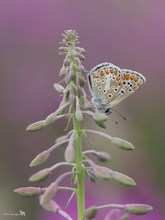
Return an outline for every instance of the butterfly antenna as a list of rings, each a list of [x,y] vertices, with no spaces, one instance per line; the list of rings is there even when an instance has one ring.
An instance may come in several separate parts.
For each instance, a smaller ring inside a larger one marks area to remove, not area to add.
[[[116,110],[111,108],[111,110],[115,112],[119,115],[120,115],[121,118],[123,118],[123,120],[126,120],[126,117],[125,117],[120,113]],[[116,125],[118,123],[117,121]]]

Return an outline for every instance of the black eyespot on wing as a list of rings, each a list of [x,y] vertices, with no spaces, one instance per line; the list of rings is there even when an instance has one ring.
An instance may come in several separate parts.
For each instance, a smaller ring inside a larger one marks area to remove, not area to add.
[[[105,110],[105,114],[108,115],[112,113],[111,109],[109,108]]]
[[[93,90],[91,80],[91,76],[89,75],[88,74],[88,79],[91,90],[92,88]]]

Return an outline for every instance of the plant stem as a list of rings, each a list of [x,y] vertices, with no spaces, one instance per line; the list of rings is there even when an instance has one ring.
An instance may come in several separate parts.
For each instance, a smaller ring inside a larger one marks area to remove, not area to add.
[[[80,122],[77,120],[75,114],[74,115],[73,120],[74,130],[77,131],[77,135],[75,139],[74,144],[76,155],[76,163],[77,181],[77,202],[78,216],[78,220],[82,220],[84,219],[85,211],[85,192],[84,175],[84,170],[82,164],[82,135]]]

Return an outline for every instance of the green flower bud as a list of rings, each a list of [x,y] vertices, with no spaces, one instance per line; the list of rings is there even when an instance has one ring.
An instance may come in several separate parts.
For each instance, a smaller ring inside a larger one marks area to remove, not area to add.
[[[83,115],[81,110],[79,109],[80,110],[76,110],[75,115],[77,120],[81,122],[82,120],[83,122]]]
[[[44,193],[45,194],[41,195],[40,200],[40,204],[44,204],[49,202],[55,195],[58,189],[58,187],[57,183],[53,182],[49,187],[48,186]]]
[[[57,118],[57,112],[55,112],[51,113],[50,116],[49,114],[45,120],[44,125],[45,126],[46,126],[53,123]]]
[[[46,161],[50,155],[51,154],[47,151],[43,151],[42,153],[38,154],[30,164],[30,167],[33,167],[38,166]]]
[[[138,215],[142,215],[146,214],[154,209],[150,206],[145,204],[126,204],[125,207],[125,211],[126,211],[131,214]]]
[[[120,148],[124,149],[125,150],[133,150],[135,147],[130,143],[122,139],[116,137],[112,137],[114,138],[111,140],[111,142]]]
[[[136,184],[136,182],[131,178],[126,175],[116,171],[114,173],[113,171],[112,178],[118,181],[119,183],[130,186],[135,186]]]
[[[39,182],[47,178],[51,172],[50,172],[48,168],[44,169],[32,175],[29,179],[30,182]]]
[[[74,163],[75,159],[75,151],[73,146],[68,145],[65,151],[65,161],[69,163]]]
[[[59,206],[55,201],[51,200],[48,202],[40,205],[47,211],[48,211],[52,212],[57,213],[60,208]]]
[[[108,118],[108,116],[103,113],[98,112],[93,114],[93,118],[96,124],[101,127],[103,128],[107,128],[106,127],[105,123]]]
[[[42,189],[38,187],[24,187],[16,189],[13,191],[23,196],[28,197],[33,197],[42,193]]]
[[[56,83],[53,85],[55,90],[60,93],[63,93],[64,91],[64,87],[61,85]]]
[[[59,46],[59,52],[66,53],[64,52],[68,52],[68,47],[61,46],[60,48]]]
[[[60,71],[60,74],[59,75],[61,76],[67,73],[69,69],[67,68],[69,67],[66,67],[63,65]]]
[[[96,166],[92,166],[94,173],[95,176],[99,179],[107,180],[112,179],[112,175],[113,171],[106,167],[100,166],[94,165]]]
[[[43,128],[44,126],[44,120],[42,120],[37,122],[36,122],[29,125],[26,129],[26,131],[30,132],[34,132],[39,130]]]
[[[121,219],[119,220],[129,220],[128,216],[129,215],[125,214],[119,218]]]
[[[97,209],[93,206],[89,208],[88,208],[85,213],[85,217],[88,219],[91,219],[95,218],[95,217],[97,213]]]
[[[84,48],[78,47],[74,48],[79,51],[81,53],[82,53],[86,52]]]

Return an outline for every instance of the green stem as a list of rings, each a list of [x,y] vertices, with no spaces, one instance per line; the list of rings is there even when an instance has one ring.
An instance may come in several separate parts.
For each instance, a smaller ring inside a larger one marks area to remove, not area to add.
[[[80,123],[76,118],[74,113],[73,122],[74,126],[74,130],[78,132],[77,133],[74,143],[74,144],[76,155],[76,163],[77,181],[77,200],[78,216],[78,220],[83,220],[85,215],[85,192],[84,175],[84,170],[82,164],[82,135]]]

